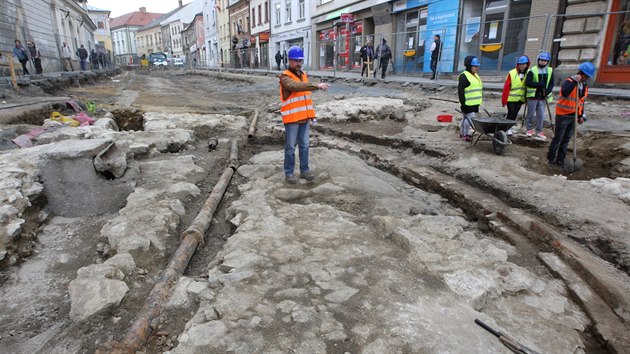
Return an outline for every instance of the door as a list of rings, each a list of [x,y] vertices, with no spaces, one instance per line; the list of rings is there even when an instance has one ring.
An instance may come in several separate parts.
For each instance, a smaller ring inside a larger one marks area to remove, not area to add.
[[[508,0],[499,0],[497,1],[487,1],[482,20],[482,30],[483,35],[480,42],[480,49],[481,53],[480,57],[481,65],[484,71],[499,71],[502,64],[504,40],[505,22],[505,18],[508,13]]]

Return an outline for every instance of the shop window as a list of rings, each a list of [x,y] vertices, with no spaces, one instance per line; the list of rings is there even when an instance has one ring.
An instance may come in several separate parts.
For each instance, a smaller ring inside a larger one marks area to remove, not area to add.
[[[619,20],[617,24],[613,41],[613,45],[611,49],[611,53],[609,54],[608,65],[630,65],[630,13],[627,12],[619,15]],[[620,11],[630,11],[630,1],[626,0],[621,1]]]

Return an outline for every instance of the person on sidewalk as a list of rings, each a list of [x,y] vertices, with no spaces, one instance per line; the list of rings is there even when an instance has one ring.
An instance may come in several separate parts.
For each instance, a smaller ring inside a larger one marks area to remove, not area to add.
[[[380,43],[375,52],[375,59],[380,59],[381,75],[381,79],[385,79],[389,60],[391,59],[392,55],[390,47],[387,45],[387,41],[383,37],[381,44]],[[374,73],[374,77],[376,77],[376,70]]]
[[[431,53],[431,58],[430,67],[433,73],[431,79],[432,80],[436,80],[438,61],[440,57],[442,49],[441,37],[438,33],[434,37],[434,41],[430,49]]]
[[[534,136],[541,140],[547,140],[543,130],[543,124],[545,116],[545,111],[547,103],[552,101],[552,91],[554,86],[553,71],[548,65],[551,59],[550,53],[543,51],[538,56],[537,61],[537,65],[530,69],[526,76],[525,82],[527,89],[526,95],[527,99],[526,135],[530,137]],[[534,113],[536,116],[535,128],[534,125]]]
[[[37,75],[41,75],[43,72],[43,70],[41,62],[41,54],[39,50],[36,46],[33,41],[29,41],[28,40],[27,45],[31,59]]]
[[[85,50],[84,45],[81,45],[79,49],[77,50],[76,55],[79,57],[80,61],[80,66],[82,71],[86,71],[87,69],[88,57],[88,53],[86,49]]]
[[[360,52],[363,64],[362,66],[361,77],[363,77],[364,72],[368,78],[369,77],[370,71],[368,67],[372,62],[373,64],[374,54],[374,49],[372,43],[372,41],[368,41],[360,50]]]
[[[287,51],[285,50],[284,49],[282,57],[283,59],[283,63],[285,70],[288,68],[287,65]]]
[[[63,66],[64,71],[74,71],[72,63],[72,52],[70,48],[65,41],[64,43],[63,41],[62,47],[62,51],[61,55]]]
[[[21,41],[16,39],[15,42],[15,46],[12,51],[14,56],[17,57],[18,61],[21,63],[24,76],[25,75],[30,75],[26,65],[29,59],[28,54],[25,48],[21,45]]]
[[[464,141],[468,142],[472,141],[471,130],[472,119],[475,117],[475,113],[479,112],[479,107],[482,102],[482,91],[483,87],[482,82],[478,74],[480,67],[480,60],[475,56],[467,56],[464,60],[465,70],[458,76],[458,96],[463,117],[460,126],[460,136]]]
[[[568,78],[562,83],[560,91],[560,96],[556,105],[556,118],[554,136],[551,142],[547,155],[548,163],[550,167],[559,166],[564,166],[564,161],[567,154],[567,148],[573,134],[573,129],[578,129],[575,126],[575,113],[577,108],[578,116],[578,124],[583,124],[585,115],[584,112],[584,106],[585,100],[588,95],[588,89],[587,80],[594,76],[595,70],[594,65],[589,62],[584,62],[579,66],[578,73]],[[576,108],[576,99],[578,104]]]
[[[327,90],[330,85],[326,83],[321,83],[316,85],[309,83],[307,75],[301,69],[304,57],[303,49],[297,46],[292,46],[288,52],[289,68],[279,75],[280,83],[281,114],[285,130],[284,165],[285,181],[290,184],[296,184],[297,180],[294,174],[295,162],[295,146],[298,144],[300,177],[311,183],[315,179],[309,168],[309,123],[316,118],[311,95],[311,90]]]
[[[522,56],[517,59],[516,68],[511,70],[508,74],[505,81],[502,94],[502,105],[504,108],[507,104],[508,112],[506,118],[507,119],[515,121],[522,105],[526,100],[526,94],[525,77],[529,69],[530,61],[527,56]],[[506,132],[508,136],[513,135],[512,127]]]
[[[98,54],[94,48],[92,48],[90,54],[90,60],[92,64],[92,70],[96,70],[99,69],[98,56]]]
[[[275,56],[275,60],[277,65],[278,70],[281,70],[281,64],[283,57],[280,51],[281,50],[278,50]]]

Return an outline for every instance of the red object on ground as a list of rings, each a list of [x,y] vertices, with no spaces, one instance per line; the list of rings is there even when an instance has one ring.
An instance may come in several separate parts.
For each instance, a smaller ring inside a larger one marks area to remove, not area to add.
[[[438,122],[452,122],[453,116],[451,115],[438,115],[437,118]]]

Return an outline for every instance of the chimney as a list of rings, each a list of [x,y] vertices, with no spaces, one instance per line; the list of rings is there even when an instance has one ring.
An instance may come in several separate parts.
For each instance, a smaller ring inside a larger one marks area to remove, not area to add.
[[[141,13],[146,13],[146,7],[140,7],[139,10]]]
[[[183,7],[183,3],[182,0],[179,0],[179,8],[182,8]]]

